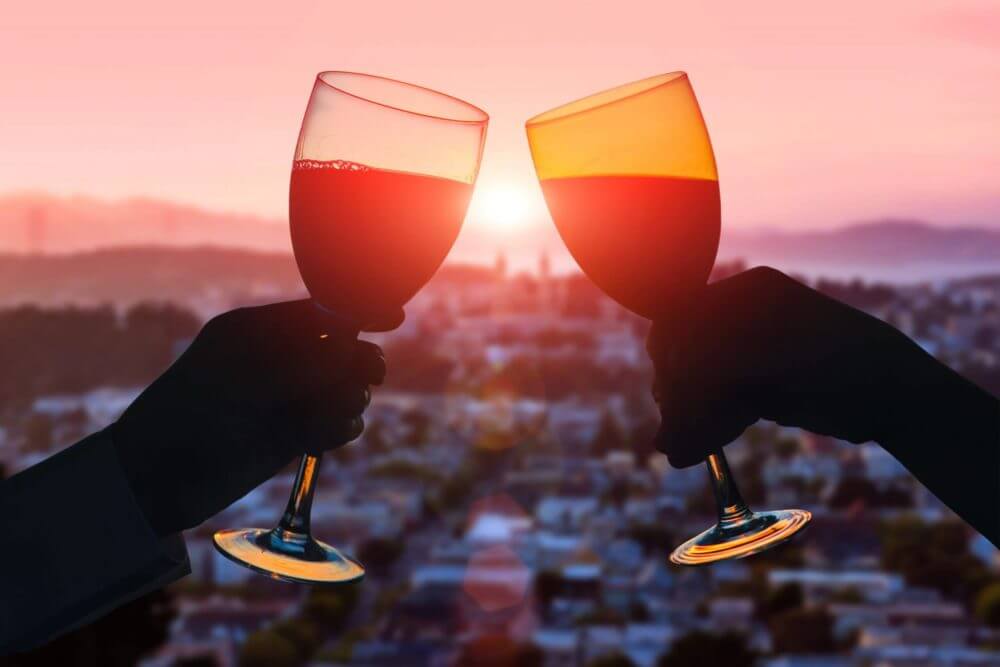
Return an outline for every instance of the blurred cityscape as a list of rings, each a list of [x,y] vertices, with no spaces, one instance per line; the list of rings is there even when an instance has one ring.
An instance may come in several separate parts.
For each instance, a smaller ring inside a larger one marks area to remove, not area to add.
[[[161,592],[132,603],[89,628],[91,649],[114,636],[128,660],[150,667],[256,665],[640,667],[935,667],[1000,664],[1000,558],[995,547],[959,521],[884,451],[759,422],[727,450],[737,481],[753,508],[808,508],[816,517],[808,530],[783,547],[743,560],[690,570],[671,565],[666,557],[675,545],[714,523],[714,507],[704,468],[672,469],[650,443],[660,421],[649,393],[653,375],[643,347],[648,323],[613,304],[579,274],[553,275],[544,254],[533,273],[513,273],[500,256],[495,266],[447,265],[407,308],[407,320],[398,331],[365,337],[384,346],[390,370],[386,385],[376,391],[362,439],[324,458],[313,516],[313,533],[361,559],[369,573],[361,585],[328,590],[275,582],[233,565],[212,548],[211,534],[221,528],[273,525],[284,506],[294,476],[291,467],[186,537],[193,573]],[[169,304],[129,298],[109,305],[8,306],[0,312],[0,462],[8,476],[109,423],[186,345],[207,316],[235,306],[301,296],[292,273],[278,280],[259,275],[238,287],[173,295]],[[1000,393],[1000,275],[903,285],[812,279],[814,287],[891,322],[936,356],[996,394]],[[60,664],[57,645],[12,664]],[[733,261],[717,267],[716,278],[742,268]]]

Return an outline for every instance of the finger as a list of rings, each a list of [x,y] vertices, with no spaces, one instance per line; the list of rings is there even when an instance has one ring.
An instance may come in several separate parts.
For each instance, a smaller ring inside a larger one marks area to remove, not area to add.
[[[362,416],[358,415],[349,420],[343,421],[339,424],[332,440],[330,448],[338,447],[346,444],[358,438],[362,433],[364,429],[364,420]]]
[[[362,384],[371,385],[381,385],[384,381],[387,369],[382,349],[377,344],[359,340],[356,344],[351,364],[351,374],[353,379]]]
[[[345,346],[320,340],[319,349],[305,355],[294,364],[289,363],[281,372],[289,377],[284,383],[290,386],[289,394],[303,399],[314,401],[317,408],[332,409],[339,416],[352,416],[364,410],[371,397],[366,386],[381,384],[386,371],[381,349],[376,345],[363,341],[352,341],[348,347],[351,351],[348,356],[342,353]]]
[[[741,435],[745,429],[757,421],[758,417],[752,405],[736,396],[719,396],[712,400],[680,400],[676,397],[667,400],[661,412],[662,416],[661,426],[655,438],[656,449],[666,454],[671,465],[678,468],[690,467],[703,461],[710,453],[720,450]]]
[[[369,405],[371,398],[371,391],[366,387],[358,386],[338,392],[333,401],[333,411],[341,417],[352,418],[356,416],[360,416]]]
[[[654,443],[657,449],[666,454],[669,462],[675,468],[687,468],[701,463],[712,453],[720,450],[740,436],[746,428],[757,420],[751,419],[736,419],[726,416],[709,422],[686,428],[671,428],[662,426],[655,438]]]
[[[363,432],[364,420],[360,415],[350,418],[328,415],[318,416],[312,420],[303,420],[300,431],[300,450],[314,456],[341,447],[355,439]]]
[[[282,361],[278,362],[279,368],[276,374],[287,376],[287,383],[292,385],[292,393],[296,396],[312,396],[322,393],[328,393],[332,388],[338,393],[348,377],[353,381],[357,341],[352,337],[335,333],[324,333],[302,339],[286,353]],[[371,384],[360,378],[354,385]]]

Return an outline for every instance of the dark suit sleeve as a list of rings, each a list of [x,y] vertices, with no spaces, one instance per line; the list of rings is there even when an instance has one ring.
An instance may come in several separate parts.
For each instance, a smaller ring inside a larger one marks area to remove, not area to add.
[[[890,421],[896,425],[878,442],[891,453],[923,484],[960,517],[1000,549],[1000,401],[938,361],[924,364],[915,364],[899,400],[890,402],[893,406]]]
[[[52,457],[0,483],[0,655],[32,648],[101,616],[116,607],[179,578],[190,572],[186,550],[180,534],[162,540],[153,532],[135,501],[107,431],[98,432]]]

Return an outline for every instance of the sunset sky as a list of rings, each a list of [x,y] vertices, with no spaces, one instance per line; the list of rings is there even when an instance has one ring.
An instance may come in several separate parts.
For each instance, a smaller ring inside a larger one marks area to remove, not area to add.
[[[216,209],[285,217],[288,171],[298,127],[315,72],[324,69],[349,69],[397,77],[446,91],[485,108],[492,120],[470,225],[472,234],[526,236],[550,232],[524,137],[523,120],[545,109],[604,88],[661,72],[687,70],[701,102],[719,163],[725,226],[825,227],[879,217],[916,217],[940,224],[1000,224],[1000,4],[994,2],[923,1],[807,3],[556,2],[512,0],[500,2],[272,2],[177,0],[171,2],[7,3],[0,26],[0,193],[28,189],[109,197],[152,196]]]

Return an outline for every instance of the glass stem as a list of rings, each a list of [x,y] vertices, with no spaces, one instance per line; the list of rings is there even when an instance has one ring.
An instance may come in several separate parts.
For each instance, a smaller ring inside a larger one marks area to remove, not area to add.
[[[290,497],[284,513],[276,530],[306,537],[310,535],[310,522],[311,508],[319,471],[319,457],[307,454],[301,460]]]
[[[711,479],[718,510],[718,522],[720,527],[727,528],[736,526],[746,521],[752,517],[752,513],[744,501],[734,481],[725,456],[721,450],[707,456],[706,463]]]

